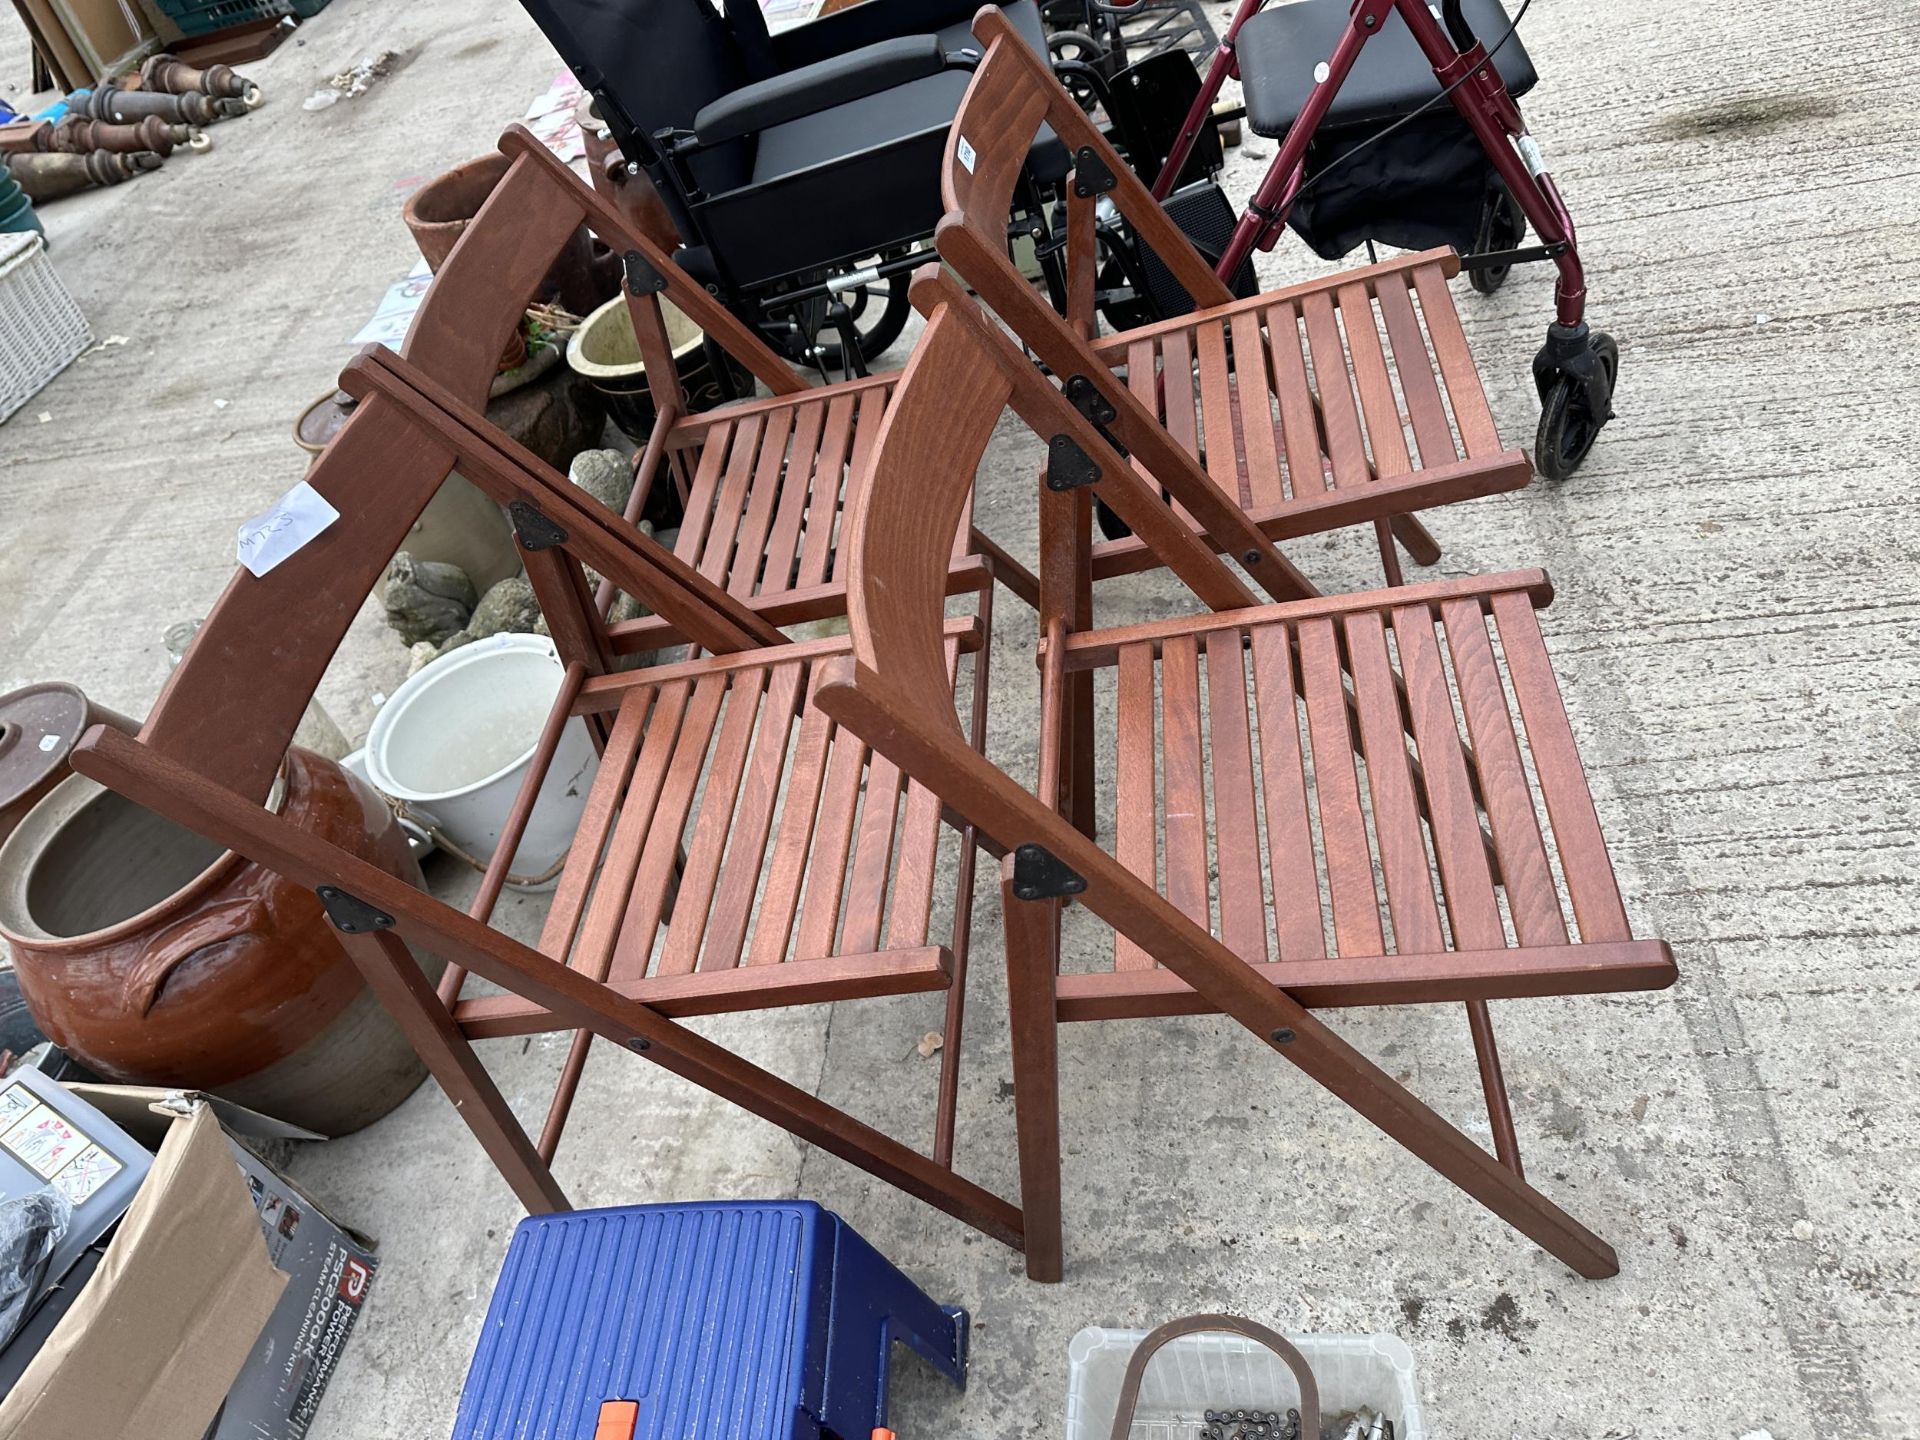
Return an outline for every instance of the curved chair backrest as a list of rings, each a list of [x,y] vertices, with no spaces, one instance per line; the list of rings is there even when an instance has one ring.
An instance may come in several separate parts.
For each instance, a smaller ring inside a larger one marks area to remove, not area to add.
[[[943,165],[942,195],[949,214],[942,228],[947,231],[964,227],[986,244],[986,254],[998,257],[1017,275],[1006,255],[1005,226],[1023,165],[1041,125],[1050,126],[1075,157],[1076,168],[1090,176],[1096,169],[1114,177],[1112,188],[1105,192],[1141,240],[1158,254],[1198,307],[1227,303],[1233,295],[1077,103],[1059,83],[1046,60],[1034,52],[998,6],[986,6],[977,14],[974,29],[985,48],[950,132]],[[963,270],[963,275],[978,288],[979,278]],[[958,266],[943,242],[941,254]]]
[[[1228,303],[1234,298],[997,6],[986,7],[976,17],[975,32],[986,46],[949,134],[941,178],[947,213],[935,231],[939,255],[1058,378],[1077,380],[1107,404],[1110,430],[1154,479],[1245,565],[1253,580],[1277,600],[1317,594],[1313,586],[1208,475],[1129,386],[1115,381],[1110,363],[1095,351],[1081,324],[1058,315],[1019,272],[1009,256],[1004,227],[1022,165],[1039,127],[1049,125],[1076,157],[1066,227],[1070,285],[1090,286],[1094,261],[1093,209],[1100,194],[1111,200],[1200,307]],[[1091,319],[1091,303],[1077,321]]]
[[[368,395],[305,479],[342,517],[263,577],[238,570],[163,690],[140,734],[144,745],[228,789],[264,799],[306,706],[350,625],[420,514],[456,463],[455,448],[433,430],[410,419],[390,393]],[[403,364],[453,408],[481,412],[502,351],[557,254],[583,221],[620,252],[637,254],[666,281],[666,296],[776,389],[804,388],[764,344],[524,130],[516,126],[501,141],[513,164],[436,276],[402,350]],[[635,558],[627,565],[637,595],[656,564],[679,564],[628,526]],[[507,487],[493,496],[505,505],[518,493]]]

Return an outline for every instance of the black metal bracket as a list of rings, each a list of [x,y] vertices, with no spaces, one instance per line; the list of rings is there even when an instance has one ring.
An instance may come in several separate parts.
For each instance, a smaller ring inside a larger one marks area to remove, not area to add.
[[[1546,244],[1500,251],[1490,251],[1461,257],[1461,270],[1476,271],[1557,258],[1569,248],[1564,241],[1553,244]]]
[[[1049,489],[1057,492],[1068,491],[1096,483],[1102,478],[1102,470],[1090,455],[1069,435],[1059,433],[1049,441],[1046,482]]]
[[[1088,888],[1085,879],[1041,845],[1030,843],[1018,846],[1015,852],[1013,887],[1015,897],[1024,901],[1060,898],[1081,894]]]
[[[1066,399],[1100,434],[1119,455],[1125,457],[1130,453],[1106,427],[1118,417],[1115,407],[1090,379],[1080,374],[1075,374],[1066,380],[1063,390]]]
[[[1118,185],[1117,177],[1093,146],[1079,147],[1074,156],[1074,193],[1081,198],[1089,198],[1112,191]]]
[[[392,917],[338,887],[321,885],[316,892],[330,921],[340,932],[351,935],[391,929],[395,923]]]
[[[508,512],[518,541],[525,551],[538,552],[565,544],[569,537],[564,529],[546,516],[528,500],[515,500],[508,505]]]
[[[659,295],[668,289],[668,278],[652,265],[643,255],[636,251],[628,251],[623,255],[622,260],[626,286],[629,292],[636,295],[647,294]]]
[[[1085,375],[1075,374],[1068,379],[1063,390],[1070,404],[1096,427],[1104,427],[1117,418],[1117,412],[1112,404]]]

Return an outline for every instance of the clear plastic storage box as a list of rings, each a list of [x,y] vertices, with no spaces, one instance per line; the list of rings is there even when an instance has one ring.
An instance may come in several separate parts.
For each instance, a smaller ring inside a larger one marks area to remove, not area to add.
[[[1132,1440],[1200,1440],[1206,1410],[1227,1408],[1283,1412],[1299,1403],[1298,1387],[1285,1362],[1261,1345],[1235,1334],[1192,1334],[1169,1341],[1147,1364],[1131,1433]],[[1426,1440],[1427,1432],[1414,1381],[1414,1358],[1405,1343],[1392,1335],[1351,1336],[1287,1335],[1307,1360],[1319,1385],[1324,1421],[1365,1405],[1392,1422],[1395,1440]],[[1134,1349],[1149,1332],[1088,1327],[1070,1341],[1066,1440],[1108,1440],[1125,1371]]]

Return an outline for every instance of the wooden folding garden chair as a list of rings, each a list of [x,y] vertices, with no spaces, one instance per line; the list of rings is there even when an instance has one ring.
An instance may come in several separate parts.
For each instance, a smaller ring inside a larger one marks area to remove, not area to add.
[[[523,1203],[536,1212],[566,1207],[549,1166],[594,1034],[609,1038],[1018,1248],[1025,1235],[1019,1210],[953,1171],[953,1122],[973,872],[973,834],[961,822],[948,943],[931,939],[943,817],[941,802],[812,704],[822,662],[849,649],[846,636],[789,643],[764,614],[643,534],[488,424],[473,402],[475,376],[445,385],[417,359],[370,348],[341,379],[359,405],[307,478],[341,517],[267,575],[236,574],[136,740],[94,732],[80,747],[75,767],[158,812],[318,892],[369,985],[389,1008]],[[366,594],[434,491],[454,467],[509,511],[566,674],[475,901],[464,914],[261,808],[303,708]],[[909,1147],[676,1023],[680,1017],[945,990],[945,1039],[930,1154]],[[603,752],[539,942],[526,946],[487,925],[564,728],[573,715],[593,721]],[[472,1040],[556,1030],[578,1031],[539,1142],[525,1135],[472,1049]],[[587,587],[583,565],[639,599],[703,654],[636,672],[615,669],[617,637]],[[976,738],[985,730],[989,587],[976,614],[945,622],[943,686],[968,704]],[[437,995],[409,953],[410,944],[451,962],[445,989]],[[457,296],[471,271],[449,264],[435,294]],[[473,339],[467,353],[489,366],[504,334]],[[461,999],[468,970],[503,993]],[[459,357],[428,347],[428,357],[459,373]]]
[[[552,257],[582,222],[623,259],[626,296],[656,410],[656,421],[636,463],[636,483],[625,513],[637,520],[656,485],[678,485],[686,512],[672,546],[676,555],[777,627],[844,614],[845,576],[836,534],[891,394],[892,374],[811,388],[751,329],[653,243],[623,210],[589,187],[523,127],[513,126],[499,144],[514,163],[441,271],[403,352],[471,404],[478,397],[455,380],[470,373],[466,351],[503,324],[512,328]],[[772,393],[712,410],[688,413],[660,304],[669,303],[705,332],[710,342]],[[961,522],[949,571],[949,593],[982,592],[999,579],[1031,604],[1038,599],[1033,576],[977,530],[968,514]],[[651,651],[681,638],[660,617],[648,616],[615,624],[611,643],[622,654]]]
[[[1244,299],[1235,298],[1019,34],[988,8],[974,26],[986,49],[949,136],[942,178],[947,214],[935,236],[940,255],[1059,380],[1072,400],[1168,491],[1182,516],[1238,561],[1253,555],[1188,498],[1196,486],[1214,489],[1243,511],[1273,541],[1373,521],[1389,583],[1402,578],[1392,534],[1423,564],[1437,563],[1441,551],[1411,513],[1437,505],[1526,486],[1533,470],[1522,451],[1502,447],[1445,281],[1460,268],[1453,251],[1430,251]],[[1064,318],[1023,278],[1007,254],[1004,219],[1026,145],[1042,124],[1053,127],[1074,154],[1064,234],[1070,303]],[[1193,313],[1104,338],[1093,339],[1097,206],[1108,200],[1194,301]],[[1078,562],[1096,579],[1160,564],[1153,546],[1137,536],[1095,544]],[[1314,593],[1304,577],[1261,556],[1248,570],[1278,600]],[[1043,567],[1065,541],[1043,533]]]
[[[1028,380],[982,337],[978,306],[955,291],[923,290],[917,301],[932,316],[897,389],[851,534],[851,658],[834,661],[815,701],[1011,853],[1003,871],[1021,1179],[1031,1275],[1060,1274],[1057,1021],[1225,1012],[1435,1169],[1584,1276],[1615,1273],[1614,1251],[1524,1180],[1486,1005],[1490,999],[1661,988],[1676,977],[1666,945],[1632,937],[1534,611],[1551,597],[1541,571],[1235,609],[1123,628],[1070,633],[1056,616],[1043,639],[1039,785],[1030,792],[972,746],[943,695],[942,573],[952,528],[1002,409]],[[1351,1047],[1312,1012],[1322,1007],[1466,1001],[1497,1147],[1492,1156]],[[1060,812],[1070,683],[1112,671],[1114,812],[1083,829]],[[1060,906],[1073,896],[1114,928],[1112,969],[1085,975],[1057,974]],[[1199,546],[1215,588],[1230,583],[1225,564]],[[1127,474],[1115,492],[1136,506],[1146,482]],[[1196,569],[1193,550],[1168,550],[1183,571]]]

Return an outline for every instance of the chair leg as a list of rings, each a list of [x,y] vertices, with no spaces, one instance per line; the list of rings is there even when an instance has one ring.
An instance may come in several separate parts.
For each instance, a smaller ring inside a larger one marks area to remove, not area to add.
[[[572,1206],[474,1052],[401,939],[389,931],[354,935],[336,933],[373,993],[398,1024],[467,1125],[530,1214],[568,1211]]]
[[[1003,860],[1002,881],[1018,1157],[1028,1277],[1039,1282],[1062,1279],[1063,1260],[1055,987],[1061,906],[1059,900],[1021,900],[1013,894],[1013,860]]]
[[[1517,1176],[1525,1178],[1487,1001],[1471,1001],[1466,1006],[1497,1156]]]
[[[1397,515],[1390,520],[1393,532],[1415,562],[1423,566],[1437,565],[1442,557],[1441,547],[1416,515]]]

